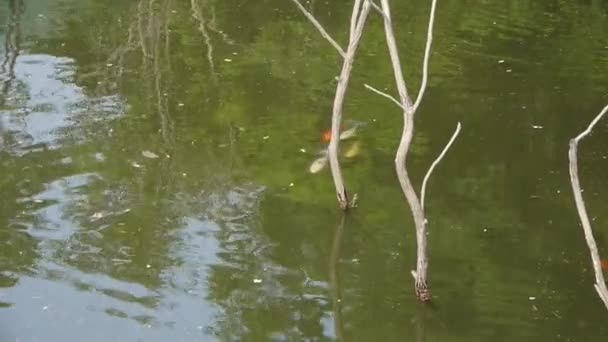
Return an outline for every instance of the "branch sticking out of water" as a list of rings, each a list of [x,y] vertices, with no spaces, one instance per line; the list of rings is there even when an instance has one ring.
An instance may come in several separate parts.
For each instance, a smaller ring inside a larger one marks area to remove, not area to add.
[[[329,162],[339,204],[343,210],[347,210],[350,206],[339,163],[338,154],[340,130],[343,106],[353,64],[354,59],[371,6],[370,0],[355,0],[351,16],[349,34],[349,43],[346,52],[342,49],[315,18],[300,4],[298,0],[292,0],[304,14],[327,40],[333,45],[343,58],[343,65],[338,79],[332,112],[332,120],[331,137],[328,149]]]
[[[400,184],[413,216],[416,229],[417,251],[417,262],[416,271],[411,273],[415,276],[415,286],[417,297],[422,301],[428,301],[431,297],[427,282],[428,259],[427,254],[427,232],[425,215],[423,206],[416,193],[408,174],[406,163],[414,132],[414,116],[424,94],[427,84],[430,53],[436,4],[436,0],[432,1],[423,66],[423,80],[415,103],[413,105],[409,96],[403,74],[398,52],[395,35],[393,31],[389,0],[381,0],[386,40],[388,48],[400,101],[400,106],[403,110],[404,122],[402,135],[395,159],[395,166]],[[430,172],[435,167],[431,166]]]
[[[350,38],[348,47],[345,55],[341,72],[338,81],[332,112],[332,130],[331,138],[328,149],[330,165],[339,204],[343,210],[347,210],[349,206],[348,196],[345,188],[338,158],[338,151],[339,149],[341,120],[344,101],[353,65],[354,58],[357,50],[366,20],[370,10],[370,3],[366,0],[361,7],[353,34]],[[358,10],[357,6],[353,6],[353,12]],[[353,13],[353,16],[357,15]]]
[[[608,289],[607,289],[601,266],[601,261],[598,250],[597,245],[595,241],[582,194],[578,173],[577,153],[578,143],[589,134],[597,123],[608,111],[608,105],[592,120],[587,129],[574,138],[570,140],[569,153],[569,164],[570,178],[575,200],[576,206],[584,233],[586,242],[590,252],[596,281],[594,286],[599,296],[608,310]]]

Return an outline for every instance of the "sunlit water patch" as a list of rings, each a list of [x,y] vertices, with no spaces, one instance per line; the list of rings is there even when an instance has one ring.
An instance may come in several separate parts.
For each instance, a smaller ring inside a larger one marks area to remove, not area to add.
[[[94,123],[99,130],[99,123],[119,116],[125,111],[119,97],[111,96],[90,99],[80,87],[73,83],[75,65],[73,59],[41,54],[19,56],[10,72],[14,79],[8,79],[3,97],[3,107],[0,111],[0,131],[2,131],[4,149],[17,154],[58,148],[66,141],[83,141],[83,130],[91,130]]]

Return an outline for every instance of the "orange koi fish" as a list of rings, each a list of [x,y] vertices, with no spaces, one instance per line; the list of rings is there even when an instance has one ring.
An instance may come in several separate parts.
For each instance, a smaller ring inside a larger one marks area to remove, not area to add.
[[[349,128],[348,130],[344,130],[343,131],[344,127],[342,127],[342,131],[340,135],[340,140],[346,140],[351,138],[355,136],[357,132],[358,126],[353,126],[355,127]],[[331,139],[332,134],[331,133],[331,129],[327,129],[329,130],[324,131],[321,140],[325,143],[329,143]]]
[[[321,138],[322,142],[327,143],[331,140],[331,129],[324,131]]]

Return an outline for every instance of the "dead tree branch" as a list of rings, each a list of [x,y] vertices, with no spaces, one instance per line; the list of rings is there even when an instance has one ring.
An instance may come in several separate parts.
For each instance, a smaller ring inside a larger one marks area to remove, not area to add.
[[[349,37],[351,41],[354,36],[357,25],[359,16],[361,4],[361,0],[355,0],[354,3],[352,12],[351,17],[350,26]]]
[[[419,91],[415,102],[414,103],[412,111],[415,112],[420,104],[421,102],[427,87],[430,53],[432,44],[433,36],[433,31],[435,15],[436,7],[437,0],[433,0],[431,6],[427,31],[427,38],[425,48],[425,52],[423,62],[422,75],[422,79]]]
[[[342,113],[345,96],[353,66],[353,62],[370,9],[371,5],[369,0],[355,0],[351,16],[349,33],[349,44],[345,53],[335,41],[309,12],[296,0],[292,0],[305,15],[321,33],[338,51],[344,59],[341,71],[338,79],[332,112],[332,120],[331,137],[328,149],[329,162],[339,204],[343,210],[347,210],[350,206],[340,167],[338,156],[340,130]]]
[[[594,238],[590,222],[582,195],[582,190],[580,184],[578,173],[577,154],[578,143],[585,137],[590,134],[592,130],[597,123],[608,111],[608,104],[594,119],[589,125],[587,129],[574,138],[570,140],[569,153],[569,166],[570,178],[575,200],[576,206],[590,253],[595,274],[595,282],[594,286],[599,296],[604,303],[608,310],[608,291],[602,271],[600,258],[596,242]]]
[[[431,299],[427,284],[427,268],[428,270],[426,220],[423,207],[426,185],[432,172],[445,155],[459,133],[461,126],[459,122],[456,131],[442,152],[429,168],[422,185],[420,201],[409,177],[406,163],[414,132],[414,116],[424,96],[428,81],[428,72],[435,14],[437,0],[432,0],[425,49],[422,71],[422,81],[415,102],[411,101],[403,75],[395,37],[392,26],[390,8],[388,0],[381,0],[381,9],[371,0],[355,0],[351,16],[349,42],[346,53],[339,45],[327,32],[317,20],[296,0],[292,0],[319,31],[323,37],[331,43],[344,59],[336,90],[332,113],[332,121],[331,138],[328,151],[332,174],[340,206],[345,210],[349,207],[348,198],[344,185],[338,159],[338,150],[341,118],[344,99],[352,68],[355,53],[361,37],[364,25],[371,7],[380,13],[384,22],[385,34],[399,96],[399,100],[368,85],[364,85],[369,89],[397,104],[403,110],[404,124],[401,138],[395,158],[395,166],[400,184],[413,216],[416,229],[417,249],[417,268],[412,273],[415,279],[416,294],[420,300],[426,301]]]
[[[405,111],[406,109],[402,106],[400,102],[392,96],[391,95],[381,91],[367,84],[364,84],[365,87],[369,90],[378,94],[379,95],[387,98],[393,102],[403,110]]]
[[[336,93],[333,106],[332,117],[331,139],[328,148],[330,165],[339,204],[343,210],[347,210],[349,206],[348,196],[344,184],[340,168],[338,157],[339,139],[342,113],[345,96],[353,65],[355,55],[370,8],[369,2],[365,1],[361,8],[358,21],[352,37],[351,35],[336,89]],[[353,10],[357,9],[354,6]]]
[[[421,191],[421,196],[420,200],[422,209],[424,210],[426,187],[428,181],[434,169],[439,163],[443,158],[457,137],[461,129],[461,124],[462,123],[458,122],[456,129],[452,136],[440,154],[431,165],[428,170],[423,180]]]
[[[320,33],[339,53],[343,58],[346,58],[346,54],[339,44],[333,39],[311,13],[307,11],[305,7],[297,0],[291,0],[296,4],[299,9],[315,27]]]
[[[400,101],[401,107],[403,108],[404,124],[401,138],[395,159],[396,170],[401,187],[412,213],[416,229],[417,251],[417,264],[416,271],[411,273],[415,276],[415,287],[418,298],[423,301],[427,301],[431,298],[427,283],[428,260],[427,255],[427,235],[425,215],[421,200],[419,200],[411,181],[407,169],[407,157],[414,134],[414,117],[427,85],[429,59],[432,40],[432,31],[436,6],[436,0],[432,1],[423,68],[423,78],[416,102],[413,106],[404,79],[395,37],[392,26],[390,7],[388,0],[381,1],[386,39]]]
[[[373,9],[377,11],[378,13],[384,17],[385,14],[384,13],[380,7],[372,0],[370,0],[370,3]]]

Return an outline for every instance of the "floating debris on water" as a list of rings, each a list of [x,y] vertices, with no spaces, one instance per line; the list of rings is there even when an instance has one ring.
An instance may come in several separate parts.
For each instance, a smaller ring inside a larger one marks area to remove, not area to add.
[[[103,214],[104,213],[98,212],[95,213],[90,216],[90,219],[95,220],[102,218],[103,218]]]
[[[156,159],[160,157],[159,156],[153,152],[146,150],[144,151],[142,151],[142,156],[146,158],[152,159]]]

